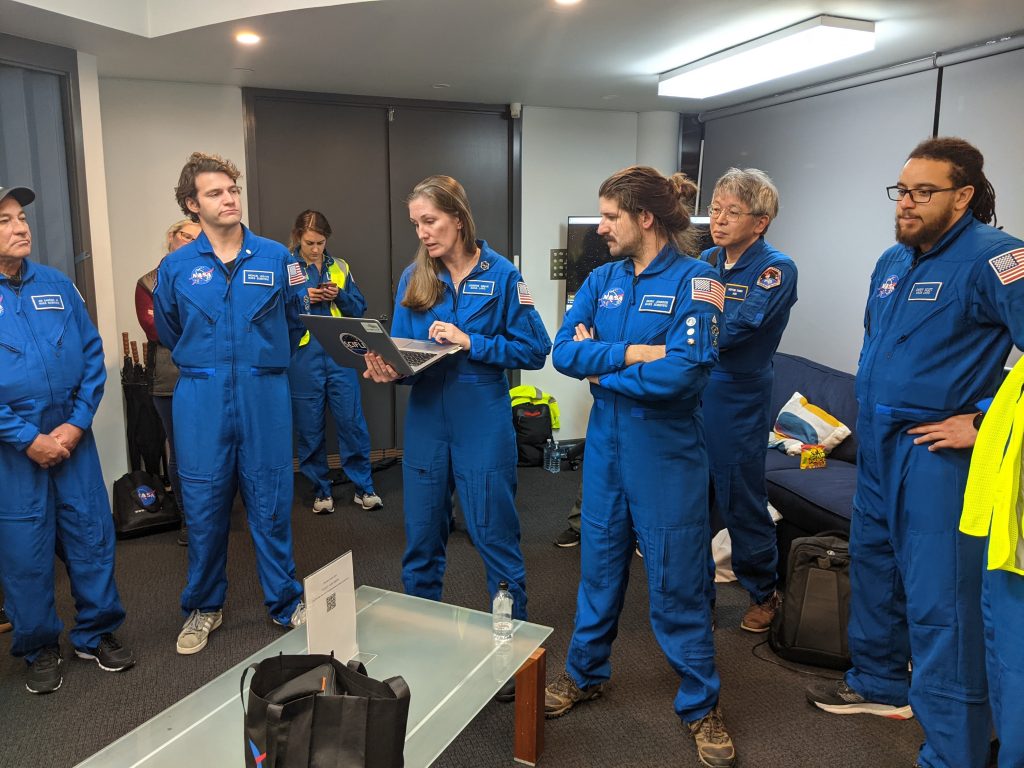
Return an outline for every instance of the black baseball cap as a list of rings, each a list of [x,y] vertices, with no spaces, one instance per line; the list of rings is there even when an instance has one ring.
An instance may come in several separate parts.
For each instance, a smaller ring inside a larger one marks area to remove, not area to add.
[[[33,202],[36,196],[34,191],[27,187],[6,187],[0,186],[0,201],[8,196],[12,196],[20,205],[25,206]]]

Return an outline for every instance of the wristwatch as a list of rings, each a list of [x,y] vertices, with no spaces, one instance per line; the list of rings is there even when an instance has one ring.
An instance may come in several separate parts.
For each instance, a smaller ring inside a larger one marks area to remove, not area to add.
[[[985,413],[984,411],[979,411],[974,417],[973,421],[973,425],[976,430],[980,430]]]

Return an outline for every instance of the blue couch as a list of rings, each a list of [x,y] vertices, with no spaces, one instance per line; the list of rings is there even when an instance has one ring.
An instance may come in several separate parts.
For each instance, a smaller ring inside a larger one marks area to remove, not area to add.
[[[790,546],[794,538],[815,535],[828,529],[849,533],[856,479],[857,436],[854,432],[832,451],[824,468],[805,470],[799,469],[799,457],[788,456],[776,449],[769,449],[765,462],[768,499],[783,517],[777,527],[779,551],[779,575],[784,579]],[[773,419],[796,390],[855,431],[858,409],[854,389],[854,376],[798,356],[778,352],[774,358],[775,375],[771,403]]]

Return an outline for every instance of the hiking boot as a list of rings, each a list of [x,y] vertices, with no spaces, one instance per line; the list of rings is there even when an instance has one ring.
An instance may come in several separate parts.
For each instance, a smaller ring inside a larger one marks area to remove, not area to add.
[[[810,684],[806,689],[805,694],[808,701],[824,711],[835,714],[871,714],[897,720],[905,720],[914,717],[911,705],[897,706],[868,701],[846,684],[845,680],[840,679]]]
[[[210,633],[222,624],[222,610],[207,612],[202,612],[197,609],[192,611],[183,626],[179,634],[176,647],[179,654],[188,655],[200,652],[206,647]]]
[[[686,724],[695,742],[701,763],[710,768],[729,768],[735,765],[736,759],[736,752],[731,738],[726,730],[719,706],[717,705],[699,720]]]
[[[562,716],[577,704],[600,696],[603,688],[603,684],[597,684],[580,689],[567,672],[563,672],[552,684],[547,686],[545,690],[545,718],[554,718]]]
[[[365,510],[369,511],[383,508],[384,504],[380,496],[371,491],[367,493],[355,493],[354,498],[354,503],[361,506]]]
[[[273,622],[279,626],[290,628],[297,628],[306,622],[306,606],[301,600],[297,605],[287,623],[274,617]]]
[[[11,622],[3,608],[0,608],[0,634],[6,633],[11,631],[13,627]]]
[[[781,604],[781,600],[777,591],[773,591],[770,596],[760,603],[752,603],[744,615],[740,625],[741,629],[754,633],[763,633],[769,630],[771,623]]]
[[[101,635],[98,645],[93,648],[76,648],[75,653],[78,658],[95,661],[102,670],[110,672],[118,672],[128,669],[136,663],[132,652],[121,644],[111,632]]]
[[[62,673],[60,667],[62,660],[59,647],[54,646],[43,649],[36,658],[29,666],[28,679],[25,684],[28,691],[35,694],[45,694],[54,692],[60,688],[62,683]]]
[[[554,546],[561,548],[571,548],[579,545],[581,536],[580,532],[570,527],[569,527],[558,536],[554,541]]]
[[[330,496],[323,497],[317,496],[314,501],[312,508],[313,514],[329,514],[334,512],[334,499]]]

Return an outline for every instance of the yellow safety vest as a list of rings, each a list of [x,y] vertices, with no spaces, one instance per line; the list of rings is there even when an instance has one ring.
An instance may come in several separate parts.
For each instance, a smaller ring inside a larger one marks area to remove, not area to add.
[[[1024,442],[1024,357],[1015,365],[998,391],[984,418],[973,452],[959,529],[965,534],[980,537],[989,536],[988,570],[1002,569],[1024,576],[1024,523],[1021,518],[1022,453]]]
[[[344,290],[350,270],[349,265],[344,260],[331,257],[332,261],[328,267],[328,274],[332,282],[336,283],[339,287],[339,291]],[[343,314],[333,301],[330,304],[331,315],[334,317],[342,317]],[[310,332],[307,330],[299,342],[299,347],[305,346],[310,341]],[[305,270],[306,265],[303,265]]]
[[[536,387],[528,385],[521,385],[510,389],[509,393],[512,407],[525,403],[540,404],[548,404],[553,429],[560,429],[560,415],[557,400],[551,395],[544,392]]]

